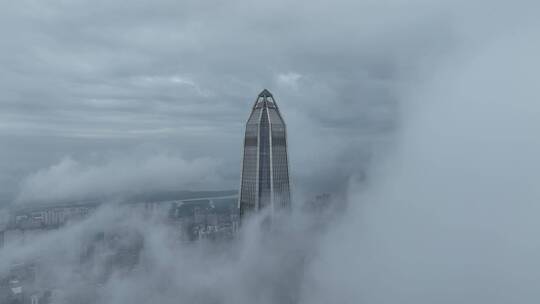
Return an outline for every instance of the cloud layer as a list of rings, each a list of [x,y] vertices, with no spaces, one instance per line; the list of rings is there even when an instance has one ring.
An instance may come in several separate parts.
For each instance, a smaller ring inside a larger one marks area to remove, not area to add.
[[[318,259],[311,269],[307,290],[314,291],[309,303],[511,303],[534,303],[539,300],[540,266],[536,258],[540,252],[540,243],[535,235],[540,227],[535,217],[540,210],[539,163],[540,141],[534,130],[540,129],[540,111],[536,72],[540,69],[539,61],[532,58],[540,49],[540,41],[535,35],[538,29],[526,26],[500,33],[489,43],[475,46],[469,45],[437,65],[429,80],[408,95],[409,104],[398,147],[393,156],[374,170],[366,191],[352,190],[351,205],[347,218],[326,237]]]
[[[265,87],[273,91],[288,124],[291,146],[292,170],[301,191],[342,189],[349,175],[365,170],[373,145],[385,141],[395,128],[400,102],[395,90],[408,82],[420,57],[437,55],[452,45],[453,35],[444,6],[431,6],[419,1],[362,2],[341,0],[331,4],[276,1],[270,3],[238,1],[141,1],[127,5],[121,1],[87,1],[46,3],[30,0],[2,5],[0,27],[4,38],[0,54],[0,88],[3,93],[0,99],[0,136],[3,191],[13,194],[22,177],[57,163],[69,154],[78,160],[94,153],[124,152],[149,143],[165,147],[189,158],[197,156],[217,158],[228,164],[227,174],[238,176],[244,123],[256,94]]]
[[[189,161],[168,154],[159,154],[143,158],[125,154],[124,158],[108,159],[102,163],[90,165],[78,162],[70,158],[65,158],[59,163],[31,175],[24,179],[17,199],[18,203],[39,202],[60,202],[130,195],[159,191],[168,191],[182,189],[197,190],[218,189],[224,185],[231,184],[231,182],[225,182],[219,175],[217,171],[219,164],[213,159],[196,159]]]

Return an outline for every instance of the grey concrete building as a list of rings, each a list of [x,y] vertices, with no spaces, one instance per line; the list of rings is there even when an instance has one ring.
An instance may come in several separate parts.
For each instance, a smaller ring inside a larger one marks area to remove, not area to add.
[[[268,211],[272,214],[281,210],[290,209],[291,205],[286,126],[275,100],[271,93],[265,89],[257,97],[246,125],[243,156],[242,163],[241,180],[239,201],[240,217],[243,218],[251,212],[258,211],[267,207],[272,208]]]

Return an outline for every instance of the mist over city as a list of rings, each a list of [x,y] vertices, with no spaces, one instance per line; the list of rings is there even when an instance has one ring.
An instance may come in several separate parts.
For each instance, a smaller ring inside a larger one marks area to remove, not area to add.
[[[49,1],[0,1],[0,191],[0,304],[139,303],[241,304],[256,303],[364,303],[368,304],[419,303],[456,303],[495,304],[540,302],[540,241],[538,237],[540,206],[540,76],[540,3],[526,0],[512,1],[341,0],[333,1],[146,1]]]

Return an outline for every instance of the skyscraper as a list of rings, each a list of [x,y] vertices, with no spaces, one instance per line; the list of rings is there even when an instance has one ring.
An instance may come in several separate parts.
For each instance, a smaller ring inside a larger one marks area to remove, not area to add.
[[[280,210],[289,209],[291,204],[287,147],[286,126],[278,107],[271,93],[265,89],[257,97],[246,125],[242,166],[239,205],[241,219],[251,212],[258,211],[269,206],[271,214]]]

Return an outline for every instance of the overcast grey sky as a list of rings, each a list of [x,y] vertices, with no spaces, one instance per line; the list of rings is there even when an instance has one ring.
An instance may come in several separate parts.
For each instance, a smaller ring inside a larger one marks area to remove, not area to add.
[[[37,193],[48,188],[60,198],[72,179],[93,184],[94,179],[107,183],[109,169],[121,161],[136,176],[155,158],[173,162],[152,178],[159,181],[176,181],[179,188],[195,187],[182,177],[180,163],[190,166],[195,162],[212,164],[210,174],[216,177],[210,187],[229,188],[238,186],[243,126],[255,96],[264,88],[270,89],[276,97],[288,124],[292,175],[296,193],[342,190],[351,176],[363,176],[374,154],[382,154],[400,124],[403,92],[414,89],[428,77],[429,71],[449,54],[489,42],[493,36],[515,28],[516,23],[532,20],[534,10],[527,9],[530,1],[521,1],[521,5],[460,1],[332,1],[171,1],[52,1],[2,1],[0,9],[0,140],[0,191],[7,202],[25,192]],[[143,180],[131,180],[120,188],[139,188],[147,183]],[[107,191],[97,186],[87,192]],[[123,183],[119,178],[110,183]]]
[[[450,34],[445,24],[416,17],[440,9],[428,6],[411,9],[399,2],[382,5],[372,2],[358,3],[346,1],[323,3],[274,1],[270,2],[226,1],[39,1],[2,2],[0,12],[0,88],[3,93],[0,99],[0,174],[1,190],[6,197],[15,197],[27,177],[69,159],[82,166],[98,167],[124,157],[149,158],[161,153],[188,160],[206,156],[219,164],[219,174],[223,180],[222,187],[234,187],[238,185],[243,127],[253,101],[260,90],[267,87],[274,93],[289,126],[291,165],[298,191],[309,191],[315,187],[321,191],[341,188],[351,174],[360,173],[369,156],[374,139],[384,141],[394,128],[398,108],[395,91],[401,72],[415,68],[414,59],[441,48]],[[427,23],[436,29],[421,30]]]

